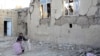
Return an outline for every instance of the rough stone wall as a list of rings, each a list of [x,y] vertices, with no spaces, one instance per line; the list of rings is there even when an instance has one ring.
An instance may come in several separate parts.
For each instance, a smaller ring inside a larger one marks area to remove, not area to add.
[[[31,38],[32,36],[36,30],[35,26],[36,27],[39,25],[40,15],[39,7],[38,0],[37,0],[33,2],[30,7],[29,11],[33,13],[28,13],[28,17],[27,21],[28,25],[28,34]],[[32,5],[33,5],[33,6],[32,7]]]
[[[0,11],[0,26],[1,24],[0,29],[0,36],[4,35],[3,34],[3,20],[1,12],[3,11]]]
[[[47,24],[39,25],[40,14],[39,9],[39,3],[36,3],[39,1],[35,1],[33,4],[34,6],[33,10],[34,9],[32,13],[31,20],[29,18],[27,22],[28,22],[29,37],[34,39],[42,41],[46,41],[60,43],[67,43],[82,44],[97,46],[100,46],[99,41],[100,43],[99,39],[100,39],[99,35],[100,31],[99,27],[100,29],[99,21],[100,23],[99,16],[100,13],[95,13],[98,12],[99,9],[100,11],[99,7],[99,3],[98,1],[100,0],[80,0],[80,5],[79,16],[61,16],[63,12],[62,9],[63,11],[62,6],[63,8],[62,1],[64,0],[52,0],[51,5],[52,3],[51,8],[52,6],[51,11],[51,21],[50,19],[51,24],[49,27]],[[72,28],[69,27],[70,22],[72,24]],[[56,4],[54,3],[57,2]],[[28,17],[30,17],[29,15]]]
[[[4,21],[8,19],[6,18],[11,18],[12,24],[12,36],[15,36],[17,32],[17,17],[18,15],[16,11],[14,10],[2,10],[1,8],[0,13],[0,36],[4,36]]]
[[[18,21],[17,19],[18,25],[18,31],[17,36],[19,33],[23,33],[25,36],[26,28],[27,19],[29,18],[27,18],[28,12],[28,8],[22,8],[24,9],[19,9],[17,10],[18,14]]]

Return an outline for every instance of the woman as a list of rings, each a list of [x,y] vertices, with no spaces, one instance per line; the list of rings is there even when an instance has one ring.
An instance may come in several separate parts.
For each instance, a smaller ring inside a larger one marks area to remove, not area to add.
[[[17,41],[13,44],[13,48],[16,55],[19,55],[23,53],[23,49],[21,43],[21,39],[17,39]]]
[[[19,37],[18,35],[17,41],[19,39],[22,41],[27,41],[29,39],[26,39],[23,35],[23,33],[19,33]]]
[[[20,40],[22,42],[23,41],[27,41],[29,39],[26,39],[23,35],[23,33],[19,33],[19,35],[17,39],[18,40]],[[24,47],[22,46],[23,50],[22,50],[24,53]],[[22,43],[20,44],[22,45]]]

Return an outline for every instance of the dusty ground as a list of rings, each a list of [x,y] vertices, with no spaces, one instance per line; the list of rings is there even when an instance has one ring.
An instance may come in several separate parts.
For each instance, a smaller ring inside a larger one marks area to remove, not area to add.
[[[90,48],[91,49],[90,47],[86,46],[81,46],[83,45],[80,46],[68,44],[60,44],[60,45],[53,43],[49,43],[37,41],[31,41],[31,45],[32,49],[30,51],[28,50],[26,42],[23,44],[27,47],[25,47],[26,50],[24,51],[26,52],[19,56],[82,56],[83,55],[84,56],[84,52],[88,49]],[[13,51],[12,46],[12,45],[15,41],[15,39],[11,37],[10,38],[6,37],[8,38],[0,38],[0,56],[16,56]]]

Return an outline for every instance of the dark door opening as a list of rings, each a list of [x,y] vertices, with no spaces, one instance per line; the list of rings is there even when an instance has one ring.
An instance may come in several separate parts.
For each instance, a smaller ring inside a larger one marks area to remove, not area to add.
[[[25,34],[28,35],[28,30],[27,23],[25,23]]]
[[[42,18],[43,20],[43,5],[41,5],[41,8]]]
[[[7,21],[4,21],[4,36],[7,36]]]
[[[73,25],[70,23],[69,26],[71,29]]]
[[[12,25],[11,21],[4,21],[4,36],[11,36],[12,32]]]
[[[51,4],[49,2],[47,5],[47,9],[48,17],[52,16],[51,15]]]

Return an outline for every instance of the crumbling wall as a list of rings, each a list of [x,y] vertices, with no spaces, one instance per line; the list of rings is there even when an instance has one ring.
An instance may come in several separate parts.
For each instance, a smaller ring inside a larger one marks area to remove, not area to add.
[[[80,6],[79,15],[77,16],[61,16],[62,14],[62,6],[63,8],[62,1],[60,0],[52,0],[52,1],[51,5],[52,4],[51,8],[52,6],[51,11],[52,11],[51,14],[52,14],[51,17],[51,22],[50,20],[51,25],[49,26],[45,24],[41,25],[39,25],[39,18],[40,20],[39,15],[40,15],[39,11],[39,7],[36,2],[35,4],[34,2],[34,10],[32,14],[32,18],[31,16],[32,19],[30,21],[28,20],[29,25],[29,29],[28,29],[30,33],[29,36],[29,37],[37,40],[50,42],[63,43],[67,43],[82,44],[97,46],[100,46],[99,41],[100,43],[99,39],[100,39],[99,35],[100,31],[99,27],[100,29],[99,20],[100,22],[99,17],[98,17],[100,15],[96,14],[97,11],[98,13],[98,8],[100,8],[96,5],[100,3],[99,2],[97,3],[98,0],[80,0]],[[69,24],[72,24],[72,28],[70,28]],[[57,2],[56,4],[54,3]],[[98,16],[95,16],[97,15],[98,15]]]
[[[28,26],[28,36],[30,37],[34,37],[31,35],[34,35],[34,32],[38,31],[36,29],[36,27],[40,26],[39,25],[40,17],[40,13],[39,6],[40,6],[38,2],[38,0],[34,0],[32,3],[31,5],[30,3],[30,7],[28,11],[29,12],[28,15],[28,20],[27,18]],[[31,13],[30,14],[30,12],[31,12]]]
[[[28,17],[27,19],[28,12],[28,8],[22,8],[24,9],[19,9],[17,10],[18,14],[18,21],[17,19],[18,25],[18,30],[17,35],[20,33],[24,33],[22,34],[26,35],[26,29],[27,25],[26,27],[27,21]]]
[[[51,11],[51,17],[53,17],[57,19],[62,16],[63,12],[63,4],[62,0],[52,0],[51,4],[52,8],[51,6],[52,13]],[[55,5],[55,3],[56,3],[56,4]]]

